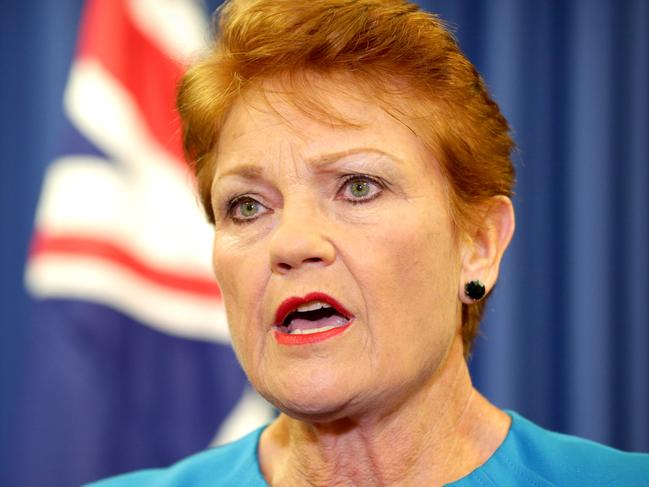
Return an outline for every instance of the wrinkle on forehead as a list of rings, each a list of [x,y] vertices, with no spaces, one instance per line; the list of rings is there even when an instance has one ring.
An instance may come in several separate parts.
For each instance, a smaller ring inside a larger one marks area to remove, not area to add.
[[[323,171],[337,164],[342,160],[349,156],[362,155],[382,159],[387,159],[399,165],[403,165],[404,161],[394,154],[389,153],[377,148],[367,147],[360,147],[320,154],[314,157],[306,157],[300,154],[296,154],[294,148],[290,145],[291,153],[291,159],[298,161],[305,161],[310,168]],[[244,163],[224,171],[216,176],[215,181],[231,176],[235,175],[241,178],[253,180],[263,178],[266,167],[253,163]]]
[[[308,118],[333,128],[364,128],[368,121],[358,119],[338,107],[345,106],[345,100],[358,103],[367,103],[371,101],[371,97],[364,93],[349,75],[341,74],[323,75],[315,73],[297,72],[282,75],[252,83],[241,93],[224,125],[229,124],[231,115],[237,115],[237,110],[246,109],[249,115],[254,111],[271,117],[263,117],[284,124],[294,130],[297,135],[301,134],[300,126],[291,115],[297,112]],[[232,132],[233,140],[243,135],[243,131]]]
[[[367,103],[351,85],[346,89],[332,80],[322,78],[298,93],[286,87],[286,80],[274,78],[251,85],[240,96],[233,106],[221,130],[220,139],[216,145],[213,178],[219,171],[219,161],[223,162],[232,151],[236,152],[237,144],[247,137],[259,137],[265,132],[272,132],[274,128],[288,129],[295,138],[307,144],[314,138],[314,134],[304,129],[305,120],[321,124],[323,129],[340,128],[353,130],[366,128],[372,123],[353,110],[360,102]],[[305,158],[294,146],[282,147],[281,159],[296,162]],[[244,171],[250,176],[255,176],[254,171],[250,168]],[[267,154],[259,154],[259,160]]]
[[[304,129],[304,120],[322,124],[324,129],[366,129],[371,127],[376,117],[380,117],[382,112],[405,128],[419,139],[414,130],[404,121],[406,109],[392,110],[392,103],[381,102],[383,96],[396,93],[371,94],[352,75],[345,73],[326,75],[311,72],[300,75],[288,73],[284,75],[251,83],[241,94],[233,106],[223,125],[215,149],[214,158],[215,163],[230,150],[224,150],[223,138],[227,133],[228,146],[233,145],[243,137],[282,125],[287,128],[301,141],[310,142],[308,133]],[[379,111],[357,109],[371,105]]]

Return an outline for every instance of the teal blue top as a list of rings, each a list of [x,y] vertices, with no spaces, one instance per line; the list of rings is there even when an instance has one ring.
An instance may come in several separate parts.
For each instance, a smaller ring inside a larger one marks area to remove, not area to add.
[[[649,486],[649,454],[628,453],[575,437],[547,431],[513,412],[507,411],[512,419],[511,428],[503,443],[484,464],[465,477],[449,485],[457,487],[488,486],[538,486]],[[187,458],[168,468],[139,471],[93,483],[91,487],[128,487],[135,486],[170,487],[189,486],[196,487],[235,486],[268,487],[261,472],[257,456],[258,443],[263,427],[237,441],[217,448],[210,449]]]

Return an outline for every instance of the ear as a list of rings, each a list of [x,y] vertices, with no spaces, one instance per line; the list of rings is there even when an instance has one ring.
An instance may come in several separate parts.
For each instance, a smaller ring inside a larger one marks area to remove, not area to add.
[[[498,277],[500,263],[503,255],[511,240],[515,226],[515,217],[512,202],[508,197],[501,195],[490,198],[483,208],[484,213],[478,225],[472,228],[470,234],[463,240],[461,252],[462,262],[462,268],[460,273],[459,294],[461,301],[471,305],[474,301],[465,294],[465,284],[477,279],[485,285],[487,294],[494,286]]]

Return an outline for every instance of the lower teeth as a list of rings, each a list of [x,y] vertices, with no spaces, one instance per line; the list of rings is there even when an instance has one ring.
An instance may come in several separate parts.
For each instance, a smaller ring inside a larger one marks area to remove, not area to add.
[[[296,329],[289,332],[291,334],[310,334],[327,331],[336,328],[336,326],[325,326],[325,327],[310,329]]]

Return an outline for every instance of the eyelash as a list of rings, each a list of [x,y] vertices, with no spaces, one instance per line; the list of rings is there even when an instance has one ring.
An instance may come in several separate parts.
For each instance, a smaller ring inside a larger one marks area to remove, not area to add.
[[[340,178],[341,182],[341,186],[336,195],[341,195],[351,182],[359,182],[370,183],[379,188],[375,193],[368,197],[360,198],[340,198],[345,201],[355,205],[368,202],[378,197],[387,186],[385,182],[378,178],[364,174],[346,174]],[[260,202],[248,194],[242,194],[234,197],[229,200],[226,205],[226,215],[236,224],[242,225],[254,222],[259,217],[247,218],[241,218],[235,217],[235,212],[238,206],[247,201],[251,202],[260,206],[267,210],[269,209]]]
[[[226,209],[226,213],[230,220],[237,224],[243,225],[251,223],[259,217],[247,218],[241,218],[235,217],[235,213],[237,206],[245,202],[252,202],[258,205],[267,210],[269,209],[260,202],[248,194],[242,194],[244,195],[239,195],[232,198],[227,202]]]
[[[352,204],[360,204],[368,202],[378,197],[387,186],[385,182],[378,178],[365,174],[350,174],[341,177],[342,183],[341,187],[338,192],[338,194],[342,193],[352,182],[363,182],[370,183],[379,188],[374,194],[368,197],[360,198],[342,198],[346,201]]]

